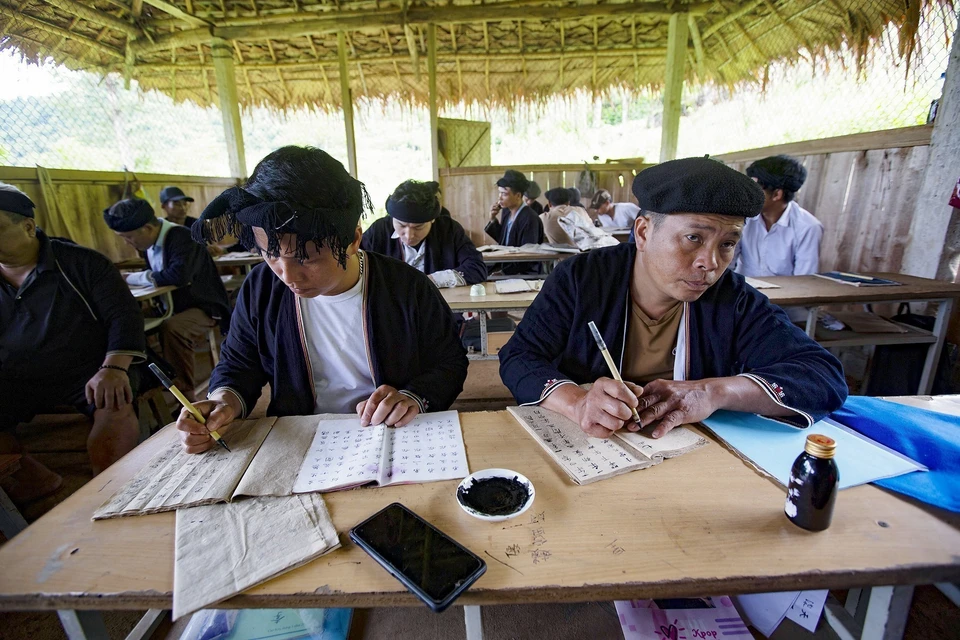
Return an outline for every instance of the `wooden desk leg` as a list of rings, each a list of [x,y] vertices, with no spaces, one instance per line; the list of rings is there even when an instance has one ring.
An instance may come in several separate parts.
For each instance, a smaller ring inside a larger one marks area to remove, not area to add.
[[[9,541],[21,531],[27,527],[27,523],[14,504],[10,499],[2,488],[0,488],[0,532]]]
[[[937,341],[929,346],[918,391],[918,395],[930,395],[946,335],[948,324],[954,301],[950,298],[939,302],[933,333]]]
[[[808,310],[805,330],[808,336],[815,339],[815,332],[819,309],[818,307],[810,307]]]
[[[69,610],[58,610],[57,612],[64,630],[69,640],[110,640],[101,613],[97,611]]]
[[[482,640],[483,636],[481,614],[481,608],[477,605],[471,606],[464,606],[465,625],[466,633],[466,640]]]
[[[483,310],[479,310],[481,351],[481,358],[486,360],[489,355],[488,350],[488,342],[487,321],[486,312]]]
[[[841,640],[900,640],[903,636],[914,590],[913,585],[876,587],[862,590],[854,606],[855,610],[849,612],[835,601],[827,603],[823,613],[829,625]]]
[[[101,612],[97,611],[57,610],[58,615],[65,632],[69,640],[110,640]],[[144,615],[131,632],[127,635],[125,640],[143,640],[150,637],[168,615],[169,611],[151,609]]]

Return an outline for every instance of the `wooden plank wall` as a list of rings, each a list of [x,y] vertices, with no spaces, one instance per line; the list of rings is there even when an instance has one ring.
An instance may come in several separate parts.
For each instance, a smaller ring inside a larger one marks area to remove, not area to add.
[[[115,261],[136,257],[136,252],[113,233],[103,221],[102,211],[122,196],[125,176],[122,172],[94,172],[48,169],[56,193],[57,205],[63,220],[57,220],[49,215],[35,169],[14,167],[0,167],[0,181],[12,184],[25,192],[37,204],[37,223],[52,235],[68,237],[79,244],[96,249]],[[235,184],[232,179],[224,178],[138,174],[137,177],[160,217],[159,193],[162,188],[169,185],[179,186],[189,196],[194,198],[189,214],[197,218],[208,203],[224,190]]]
[[[796,197],[798,204],[816,215],[825,225],[821,248],[821,269],[827,270],[900,272],[905,251],[910,240],[909,233],[913,211],[913,199],[920,187],[929,156],[930,126],[922,126],[805,142],[716,156],[742,172],[753,160],[782,153],[797,157],[808,170],[807,181]]]
[[[490,208],[498,199],[497,181],[507,169],[515,169],[522,172],[530,179],[537,182],[543,192],[558,186],[567,187],[576,186],[578,176],[584,169],[584,165],[528,165],[440,169],[440,181],[444,206],[450,211],[452,216],[462,224],[473,242],[478,246],[495,242],[483,230],[489,219]],[[616,164],[590,165],[597,174],[599,187],[610,191],[615,202],[636,202],[630,190],[635,173],[650,165]],[[546,205],[545,199],[542,195],[537,199]],[[589,198],[585,198],[584,203],[589,205]]]

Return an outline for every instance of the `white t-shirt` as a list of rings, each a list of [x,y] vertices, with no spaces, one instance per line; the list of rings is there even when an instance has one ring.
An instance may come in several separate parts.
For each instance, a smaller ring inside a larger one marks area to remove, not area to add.
[[[808,275],[819,271],[819,249],[823,233],[823,225],[815,216],[798,205],[795,201],[791,201],[778,221],[768,231],[761,215],[746,219],[741,241],[737,245],[734,263],[736,272],[747,277]]]
[[[320,413],[355,413],[357,404],[370,396],[376,388],[368,359],[363,327],[363,287],[364,279],[361,272],[360,280],[350,290],[338,295],[298,299],[316,398],[315,412]]]
[[[603,227],[614,227],[623,228],[632,227],[640,211],[639,206],[629,202],[627,203],[616,203],[612,205],[612,213],[598,215],[598,217]]]

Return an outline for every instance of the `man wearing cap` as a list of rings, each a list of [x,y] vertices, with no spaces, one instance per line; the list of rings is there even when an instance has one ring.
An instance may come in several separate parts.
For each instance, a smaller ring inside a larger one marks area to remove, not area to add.
[[[400,184],[388,198],[386,204],[388,215],[374,222],[363,234],[361,249],[378,253],[398,259],[426,274],[440,288],[477,284],[486,280],[487,269],[480,254],[459,223],[448,216],[440,216],[439,186],[438,182],[424,182],[409,180]]]
[[[502,178],[497,181],[499,196],[498,202],[493,205],[490,211],[491,219],[485,227],[485,232],[499,244],[505,246],[519,247],[528,244],[540,244],[544,236],[542,224],[535,211],[524,203],[524,194],[529,186],[529,181],[521,172],[514,170],[507,170]],[[536,262],[528,263],[506,263],[494,266],[491,270],[499,270],[506,275],[541,273],[541,263]]]
[[[761,215],[747,220],[734,263],[736,272],[748,277],[806,275],[819,272],[819,248],[823,233],[823,224],[809,212],[798,205],[793,198],[806,179],[806,170],[797,159],[784,155],[778,155],[755,161],[746,169],[746,174],[757,182],[763,190],[764,202]]]
[[[637,431],[630,412],[637,408],[643,426],[658,422],[652,435],[658,438],[677,425],[703,420],[720,408],[774,416],[805,428],[840,406],[848,393],[839,361],[789,321],[785,313],[729,269],[746,220],[761,213],[764,193],[753,180],[707,157],[664,162],[637,175],[632,186],[643,212],[634,223],[635,243],[594,250],[561,263],[550,276],[514,334],[500,352],[500,376],[520,404],[538,404],[567,416],[591,436],[606,437],[622,427]],[[615,382],[587,326],[593,320],[627,383]],[[589,391],[578,385],[594,383]]]
[[[189,399],[193,399],[195,387],[200,383],[195,374],[195,349],[206,337],[209,329],[219,323],[223,332],[228,330],[230,307],[225,289],[212,259],[206,250],[192,240],[189,229],[164,219],[158,219],[149,203],[141,199],[132,198],[119,201],[103,212],[104,221],[118,236],[145,256],[149,269],[126,275],[127,284],[135,286],[173,286],[178,288],[172,292],[174,315],[162,323],[160,330],[164,357],[176,370],[183,383],[180,388]]]
[[[537,199],[541,194],[541,189],[537,182],[531,180],[528,187],[524,193],[524,203],[536,212],[539,215],[544,213],[544,207]]]
[[[166,219],[173,223],[191,228],[198,219],[187,215],[190,203],[194,203],[194,199],[186,195],[179,187],[173,186],[167,186],[160,190],[161,207],[166,215]]]
[[[75,244],[50,238],[36,225],[33,202],[17,188],[0,183],[0,453],[19,452],[14,432],[17,424],[61,405],[71,405],[94,421],[86,444],[95,475],[136,446],[140,432],[132,403],[136,393],[136,376],[128,370],[132,362],[144,360],[143,320],[139,307],[113,264],[102,254]],[[61,478],[27,455],[9,491],[15,500],[29,500],[51,492],[59,486]]]
[[[640,211],[639,207],[632,203],[613,203],[612,195],[606,190],[599,190],[594,195],[591,201],[591,208],[594,212],[601,226],[606,227],[631,228]]]
[[[240,290],[231,328],[211,379],[209,399],[195,405],[207,418],[206,425],[198,424],[185,409],[178,420],[182,445],[187,453],[199,453],[213,445],[208,429],[217,429],[229,445],[231,425],[254,408],[265,384],[271,383],[271,396],[266,415],[277,416],[356,412],[362,425],[405,426],[421,412],[447,410],[463,388],[468,362],[449,308],[435,285],[422,273],[401,262],[361,249],[360,215],[371,207],[364,185],[349,175],[342,164],[318,148],[289,146],[274,151],[260,161],[245,185],[227,190],[209,204],[194,229],[195,240],[215,243],[226,231],[235,231],[246,248],[261,252],[265,262],[252,270]]]

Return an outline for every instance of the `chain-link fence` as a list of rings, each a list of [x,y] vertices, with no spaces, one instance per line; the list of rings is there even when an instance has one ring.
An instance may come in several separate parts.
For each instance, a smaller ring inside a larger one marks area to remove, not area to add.
[[[802,49],[792,63],[773,63],[753,82],[728,86],[688,84],[684,94],[678,155],[715,154],[788,142],[923,124],[940,93],[958,15],[949,5],[932,4],[915,20],[918,46],[907,59],[902,53],[898,32],[890,26],[867,47],[855,46],[855,21],[849,17],[854,32],[839,53]],[[38,68],[20,61],[16,54],[2,53],[0,63],[0,165],[99,170],[129,170],[154,173],[225,176],[229,173],[220,111],[172,101],[167,95],[124,88],[120,76],[68,71],[51,63]],[[608,91],[600,100],[585,91],[510,112],[473,107],[446,110],[443,116],[491,120],[494,164],[552,163],[659,156],[662,101],[659,92],[625,88]],[[429,132],[425,110],[405,108],[396,102],[361,106],[357,134],[360,173],[378,204],[403,178],[429,178]],[[243,115],[248,170],[268,151],[282,144],[296,143],[317,145],[346,161],[342,116],[318,111],[275,112],[257,108]],[[777,14],[783,24],[737,43],[732,39],[722,44],[735,56],[738,47],[777,50],[777,39],[796,38],[803,15]],[[740,23],[744,34],[758,32],[745,16]],[[723,37],[720,30],[708,38]]]

